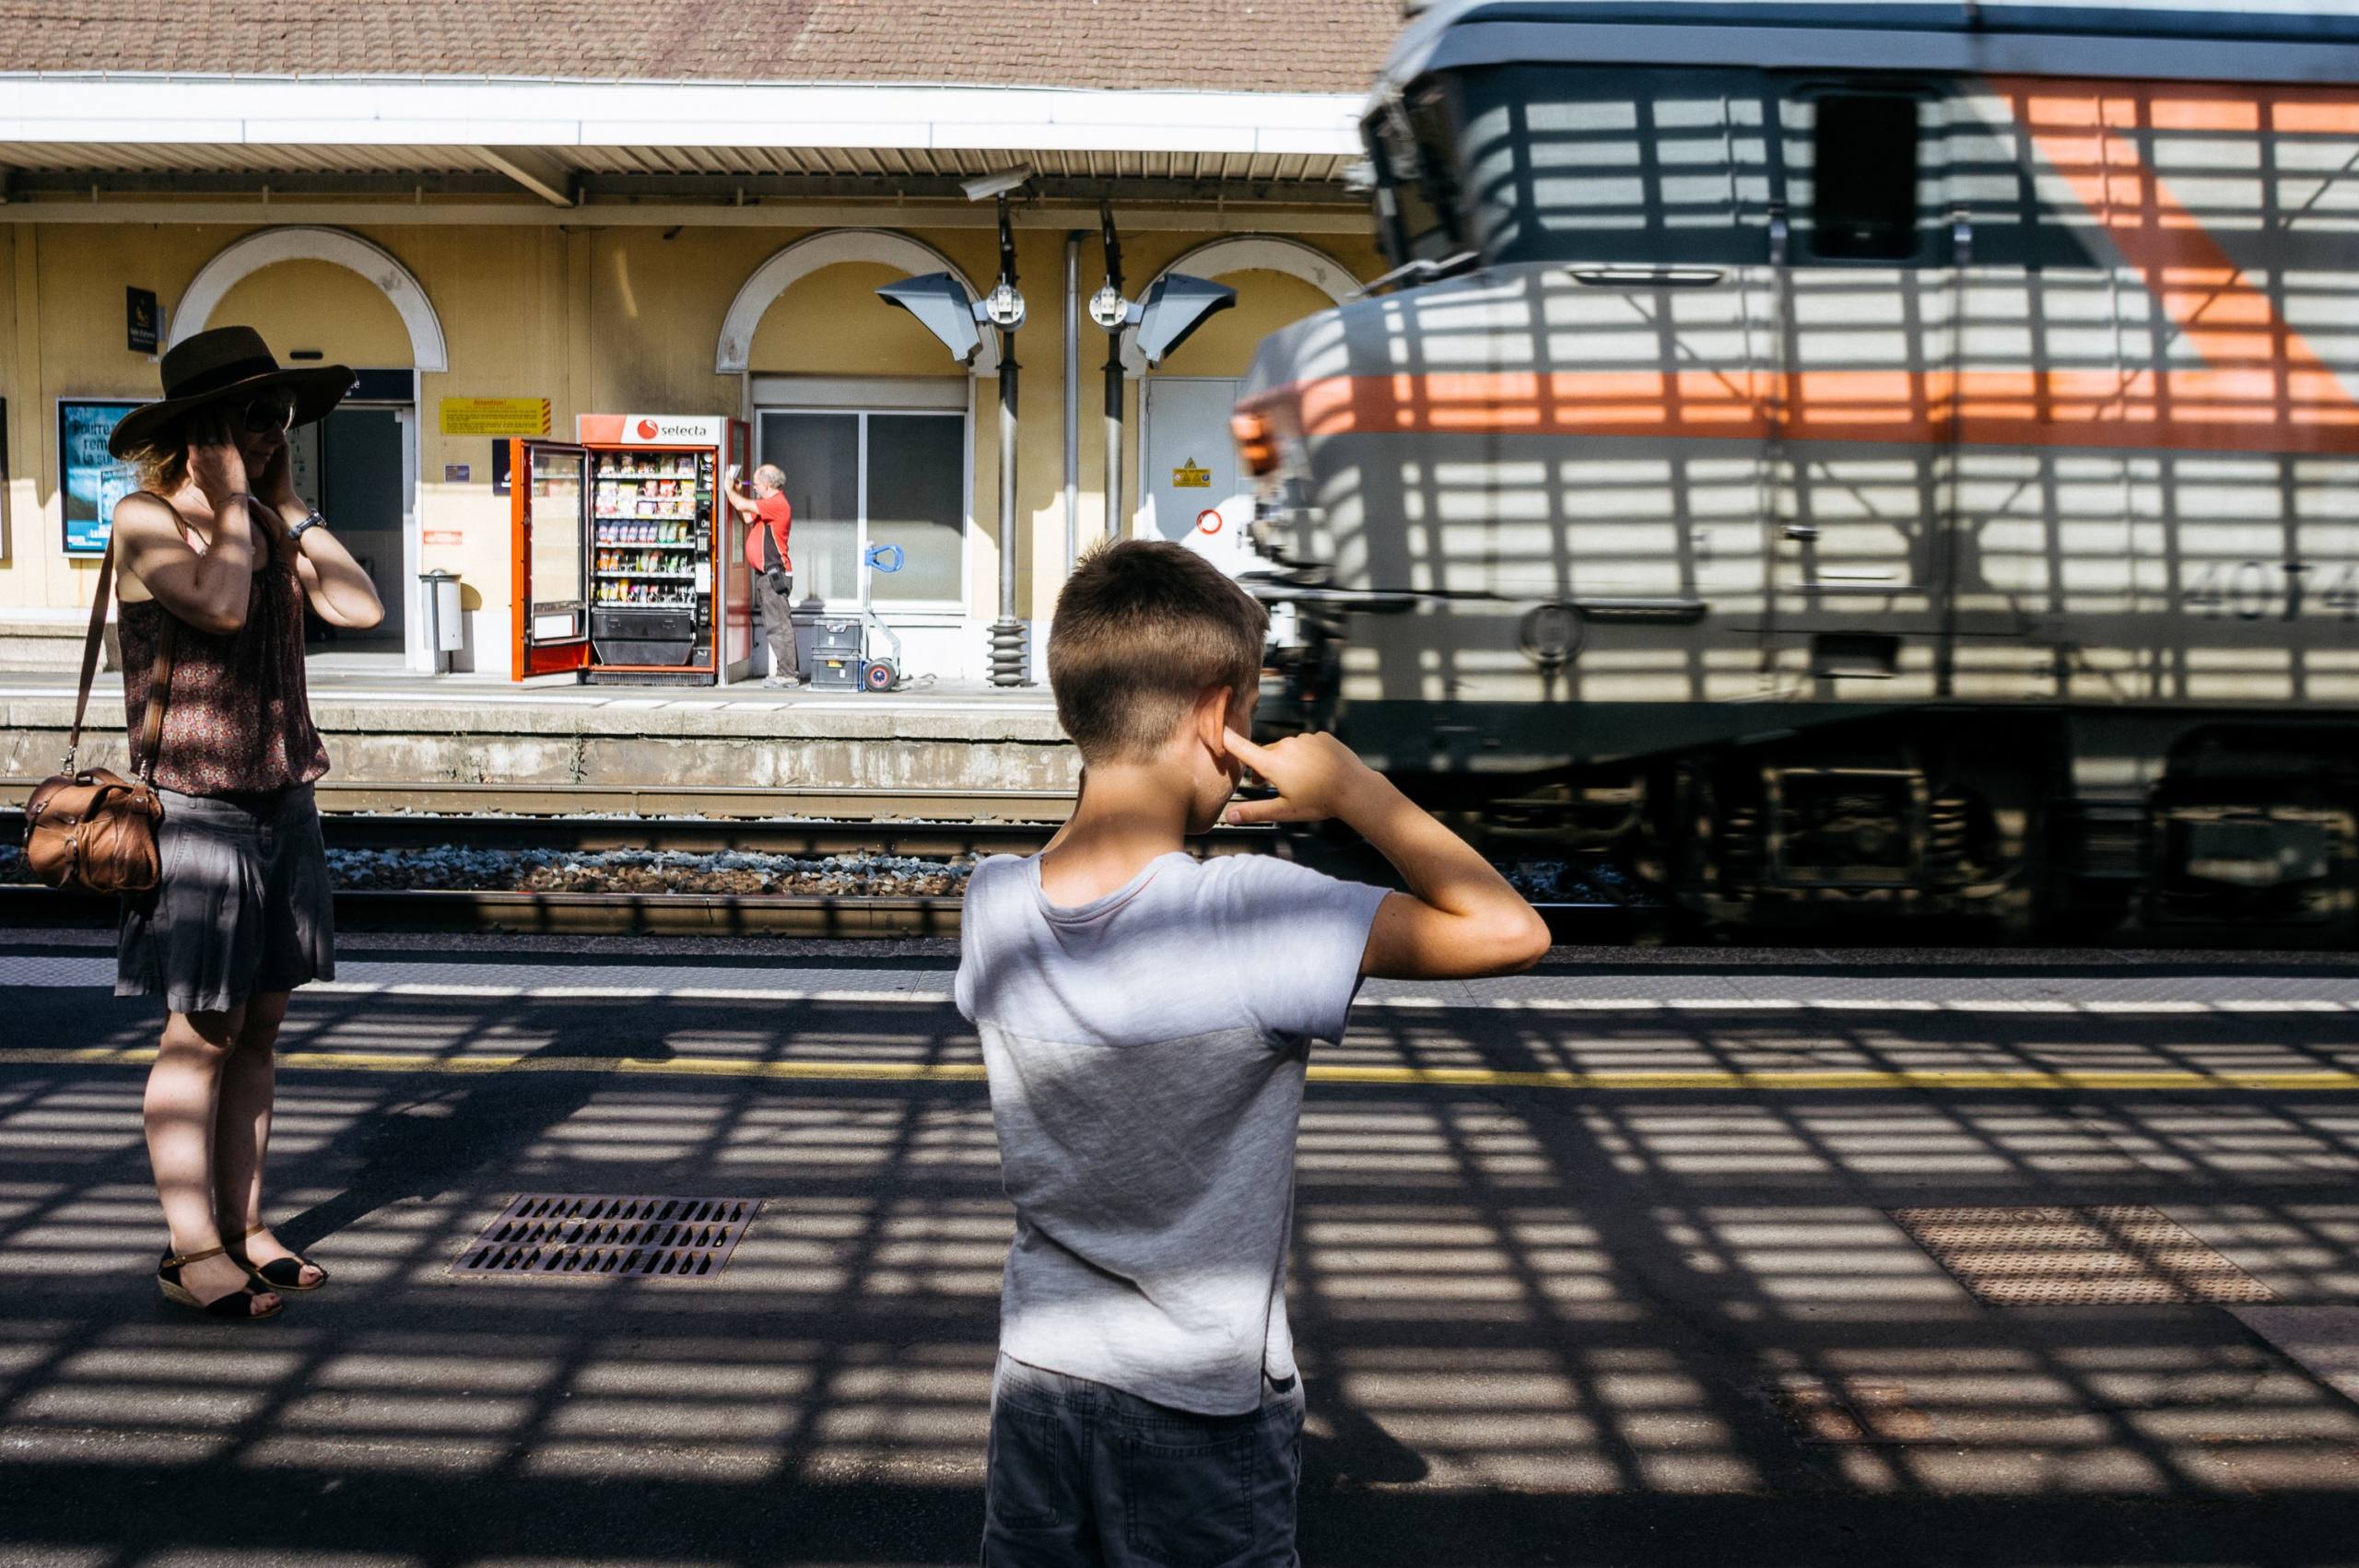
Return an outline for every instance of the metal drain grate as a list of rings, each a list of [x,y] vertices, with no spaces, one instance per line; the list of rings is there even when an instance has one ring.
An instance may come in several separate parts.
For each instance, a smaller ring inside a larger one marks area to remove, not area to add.
[[[1913,1208],[1890,1211],[1892,1219],[1978,1299],[1994,1305],[2161,1304],[2261,1302],[2274,1299],[2271,1291],[2151,1206],[2121,1205],[2083,1208]]]
[[[462,1279],[593,1280],[644,1278],[701,1282],[717,1278],[761,1206],[757,1199],[648,1196],[522,1194],[470,1244],[449,1271]]]

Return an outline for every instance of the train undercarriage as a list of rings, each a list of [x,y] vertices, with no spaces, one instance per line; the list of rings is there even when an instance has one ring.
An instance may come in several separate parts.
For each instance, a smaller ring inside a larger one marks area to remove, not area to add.
[[[2347,948],[2359,944],[2359,715],[2304,719],[2178,712],[2141,717],[1944,703],[1813,721],[1808,709],[1776,713],[1774,731],[1510,773],[1463,767],[1430,736],[1409,747],[1340,708],[1317,724],[1383,761],[1393,779],[1507,866],[1564,866],[1569,901],[1601,898],[1652,908],[1684,934],[1727,939],[1946,928],[1950,934],[1995,942],[2136,942],[2194,945]],[[1452,727],[1480,732],[1485,720],[1455,714]],[[1768,715],[1754,708],[1745,721],[1759,731]]]

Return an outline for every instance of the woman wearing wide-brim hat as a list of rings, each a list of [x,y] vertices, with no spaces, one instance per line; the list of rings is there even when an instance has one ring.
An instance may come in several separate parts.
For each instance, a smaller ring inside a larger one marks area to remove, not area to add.
[[[163,802],[159,886],[123,904],[116,994],[161,996],[169,1014],[145,1096],[146,1135],[170,1239],[158,1278],[166,1298],[218,1317],[246,1320],[276,1315],[284,1293],[318,1289],[326,1273],[277,1242],[262,1217],[262,1176],[270,1128],[276,1036],[293,989],[334,973],[331,891],[312,785],[329,763],[310,712],[304,672],[305,606],[333,626],[360,631],[379,625],[384,611],[370,578],[292,485],[289,430],[324,417],[353,384],[345,366],[281,369],[257,332],[235,325],[195,333],[162,357],[163,399],[133,411],[112,432],[111,451],[137,466],[141,488],[114,508],[126,717],[135,769],[149,767]],[[162,727],[151,758],[144,736],[148,707],[163,698]]]

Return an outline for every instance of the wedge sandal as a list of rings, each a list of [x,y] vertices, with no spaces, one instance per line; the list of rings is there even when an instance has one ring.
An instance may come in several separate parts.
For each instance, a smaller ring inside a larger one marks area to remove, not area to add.
[[[299,1255],[276,1259],[258,1267],[247,1263],[250,1271],[274,1291],[300,1293],[320,1289],[329,1281],[327,1270]],[[230,1256],[244,1264],[242,1243],[269,1229],[268,1224],[259,1224],[248,1230],[240,1239],[239,1250]],[[306,1268],[316,1270],[320,1276],[313,1283],[301,1283],[302,1270]]]
[[[260,1312],[253,1310],[253,1301],[267,1292],[257,1288],[251,1279],[249,1284],[209,1302],[201,1301],[180,1281],[183,1266],[226,1254],[226,1246],[185,1254],[164,1254],[156,1275],[161,1293],[168,1301],[214,1317],[230,1321],[256,1321],[276,1316],[284,1307],[283,1300]]]

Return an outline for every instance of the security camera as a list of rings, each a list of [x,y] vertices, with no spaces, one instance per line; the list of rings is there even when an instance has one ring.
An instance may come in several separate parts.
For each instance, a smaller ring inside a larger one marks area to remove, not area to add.
[[[968,178],[960,181],[962,190],[968,201],[982,201],[1015,191],[1034,178],[1034,170],[1027,166],[1017,169],[990,173]]]

